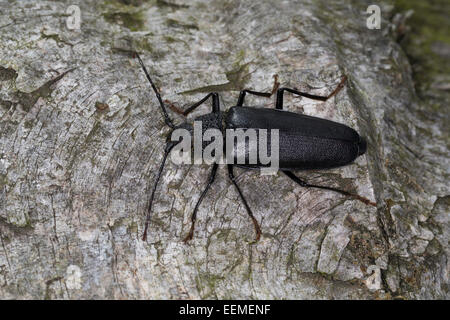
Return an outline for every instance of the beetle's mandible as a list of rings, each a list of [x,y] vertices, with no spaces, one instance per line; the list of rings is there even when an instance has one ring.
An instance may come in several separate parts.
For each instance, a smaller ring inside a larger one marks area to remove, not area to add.
[[[213,128],[222,131],[229,129],[279,129],[279,168],[286,176],[301,186],[307,188],[317,188],[334,191],[376,207],[375,203],[366,198],[351,192],[332,187],[311,184],[298,177],[293,171],[309,169],[324,169],[338,167],[350,164],[359,156],[364,154],[367,148],[366,141],[353,129],[345,125],[324,119],[290,112],[283,110],[283,94],[287,92],[314,100],[325,101],[337,94],[343,87],[346,80],[345,75],[337,86],[328,96],[319,96],[284,87],[279,88],[276,79],[272,92],[259,92],[245,89],[240,92],[236,105],[224,112],[220,110],[218,92],[211,92],[199,101],[195,103],[184,111],[175,109],[179,113],[186,116],[210,98],[212,99],[212,112],[198,117],[194,120],[202,121],[204,130]],[[183,128],[192,132],[192,123],[186,122],[179,125],[175,125],[169,115],[165,105],[140,56],[134,52],[158,100],[166,125],[172,129]],[[157,174],[148,205],[144,231],[142,240],[146,241],[152,205],[159,180],[166,161],[169,154],[179,141],[171,141],[169,134],[164,152],[163,159]],[[193,237],[197,211],[208,190],[214,181],[218,167],[218,163],[213,163],[207,183],[197,202],[191,217],[191,229],[183,241],[188,242]],[[261,229],[236,181],[233,169],[235,164],[227,164],[228,174],[239,195],[254,226],[256,234],[255,242],[260,239]],[[246,94],[250,94],[264,97],[270,97],[276,93],[275,109],[243,106]],[[240,164],[236,166],[247,168],[257,168],[262,165],[255,164]]]

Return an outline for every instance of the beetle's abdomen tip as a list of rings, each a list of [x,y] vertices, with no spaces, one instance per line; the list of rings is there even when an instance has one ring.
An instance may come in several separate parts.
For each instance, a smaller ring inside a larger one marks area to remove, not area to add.
[[[361,137],[360,136],[360,140],[358,144],[358,156],[362,155],[366,152],[367,148],[367,143],[365,139]]]

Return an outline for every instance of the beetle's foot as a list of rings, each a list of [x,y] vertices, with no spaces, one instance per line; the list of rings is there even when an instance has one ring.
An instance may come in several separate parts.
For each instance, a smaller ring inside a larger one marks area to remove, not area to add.
[[[345,75],[344,75],[341,80],[340,82],[333,92],[329,95],[328,95],[327,99],[331,98],[332,97],[338,93],[344,86],[347,80],[347,76]]]
[[[276,74],[273,75],[274,80],[273,89],[272,87],[271,95],[272,95],[277,92],[278,88],[280,87],[280,83],[278,81],[278,75]]]
[[[142,237],[142,241],[146,242],[145,241],[147,240],[147,236],[148,224],[146,224],[145,227],[144,232]]]
[[[256,219],[252,215],[252,221],[254,225],[256,235],[255,240],[251,243],[255,243],[259,241],[261,236],[261,232],[262,233],[259,225]]]
[[[351,197],[356,200],[358,200],[364,203],[364,204],[376,207],[377,206],[375,202],[370,201],[369,199],[364,197],[357,194],[352,193],[345,191],[338,191],[343,194]],[[335,190],[337,191],[336,188]]]
[[[366,198],[358,195],[354,195],[354,198],[358,200],[359,200],[367,205],[370,205],[375,207],[377,206],[375,202],[373,202]]]
[[[190,240],[192,240],[194,232],[194,226],[192,223],[190,230],[188,234],[184,239],[183,241],[186,245]]]
[[[261,234],[259,233],[257,233],[255,239],[252,240],[247,243],[251,245],[258,243],[260,239]]]
[[[173,103],[167,99],[163,101],[169,108],[170,109],[175,112],[181,115],[183,115],[184,111],[179,108]]]

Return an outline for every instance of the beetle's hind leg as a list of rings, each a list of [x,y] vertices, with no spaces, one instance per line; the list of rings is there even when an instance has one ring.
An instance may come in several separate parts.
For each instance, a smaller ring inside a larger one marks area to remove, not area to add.
[[[376,203],[373,202],[366,198],[356,194],[348,192],[349,191],[341,190],[336,188],[311,184],[308,183],[302,180],[298,177],[291,171],[285,170],[281,170],[285,174],[292,180],[301,186],[306,188],[310,187],[323,189],[332,191],[337,192],[344,195],[349,196],[366,204],[367,205],[375,206],[376,208]]]
[[[208,180],[207,185],[200,196],[199,200],[197,202],[191,217],[191,227],[189,232],[187,236],[185,237],[184,242],[186,243],[193,238],[194,231],[196,219],[197,212],[200,205],[208,190],[212,184],[214,182],[218,166],[218,164],[214,163],[209,177]]]
[[[243,106],[244,100],[247,93],[249,94],[270,98],[277,90],[280,84],[278,81],[278,75],[274,74],[276,75],[273,75],[274,81],[273,87],[271,92],[262,92],[254,91],[246,89],[240,91],[239,97],[236,106]]]
[[[261,234],[261,230],[258,222],[254,216],[245,198],[244,197],[242,192],[237,184],[234,174],[233,169],[233,165],[228,164],[227,166],[230,179],[239,193],[240,197],[243,202],[247,212],[252,221],[253,222],[256,234],[255,242],[259,241]]]
[[[347,77],[343,76],[340,82],[336,88],[329,95],[325,96],[320,96],[307,93],[299,91],[295,89],[284,87],[278,89],[277,91],[277,95],[276,99],[275,108],[278,109],[282,110],[283,108],[283,96],[285,91],[304,97],[315,100],[321,101],[325,101],[337,94],[344,86],[347,79]]]

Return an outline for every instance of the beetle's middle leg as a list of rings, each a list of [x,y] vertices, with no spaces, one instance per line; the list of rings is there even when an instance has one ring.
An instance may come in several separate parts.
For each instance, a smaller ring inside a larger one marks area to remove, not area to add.
[[[373,202],[366,198],[356,194],[348,192],[349,191],[341,190],[336,188],[311,184],[308,183],[302,180],[298,177],[291,171],[285,170],[281,171],[285,174],[292,180],[301,186],[306,188],[310,187],[323,189],[332,191],[337,192],[344,195],[349,196],[362,202],[366,204],[367,205],[375,206],[376,208],[376,203]]]
[[[344,76],[343,77],[338,85],[329,95],[325,96],[320,96],[307,93],[299,91],[295,89],[284,87],[280,88],[277,90],[277,94],[275,106],[276,109],[283,109],[283,95],[285,91],[304,97],[315,100],[324,101],[325,101],[337,94],[344,86],[347,79],[347,78],[348,77]]]
[[[262,92],[254,91],[246,89],[240,91],[239,97],[236,106],[243,106],[244,100],[247,93],[255,95],[269,98],[270,97],[276,92],[280,84],[278,81],[278,75],[274,74],[276,75],[273,75],[274,81],[273,87],[271,92]]]
[[[234,174],[233,169],[233,165],[229,164],[227,166],[230,179],[239,193],[240,197],[243,202],[247,212],[252,221],[253,222],[256,234],[255,242],[259,241],[261,234],[261,230],[258,222],[254,216],[245,198],[244,197],[242,192],[237,184]]]
[[[185,237],[184,242],[186,243],[193,238],[194,231],[196,219],[197,212],[200,205],[208,190],[211,186],[215,179],[216,174],[218,166],[218,164],[214,163],[209,177],[208,180],[207,185],[201,194],[199,199],[197,202],[192,215],[191,218],[191,227],[189,232],[187,236]]]

